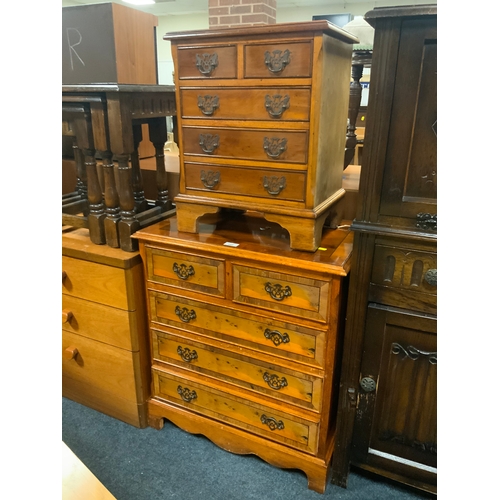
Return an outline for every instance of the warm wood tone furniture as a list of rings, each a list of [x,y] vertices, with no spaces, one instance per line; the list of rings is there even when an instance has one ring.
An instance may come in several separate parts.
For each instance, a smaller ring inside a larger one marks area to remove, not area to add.
[[[71,197],[63,197],[63,224],[79,227],[88,227],[91,241],[96,244],[102,244],[132,252],[137,250],[137,242],[130,237],[136,230],[161,218],[172,209],[172,201],[168,193],[168,184],[164,160],[164,146],[167,139],[166,116],[176,115],[174,86],[154,85],[62,85],[63,135],[73,136],[78,188]],[[150,139],[155,148],[156,169],[158,196],[153,206],[145,199],[138,151],[138,147],[142,140],[142,124],[148,125]],[[96,152],[102,160],[102,173],[101,177],[97,167]]]
[[[327,230],[316,253],[290,250],[287,232],[277,224],[268,222],[261,216],[235,215],[231,218],[215,214],[200,218],[198,233],[179,232],[176,216],[139,231],[133,236],[140,240],[140,251],[145,263],[152,352],[153,395],[148,404],[150,426],[161,429],[166,418],[190,433],[202,433],[223,449],[240,454],[255,454],[277,467],[302,469],[307,475],[310,488],[322,494],[325,488],[336,435],[337,379],[345,313],[346,283],[345,278],[349,271],[352,246],[351,233],[345,229]]]
[[[150,393],[150,368],[146,305],[143,287],[143,264],[138,252],[130,253],[104,246],[95,245],[91,243],[86,229],[63,228],[62,245],[62,266],[63,270],[62,293],[62,362],[63,396],[119,419],[138,427],[147,427],[146,401]]]
[[[325,21],[308,22],[198,31],[166,34],[164,38],[171,41],[177,92],[180,159],[180,193],[175,199],[177,209],[179,229],[186,232],[198,232],[198,217],[225,208],[257,211],[289,231],[292,249],[315,251],[320,243],[322,227],[333,206],[344,194],[342,179],[352,48],[358,39]]]
[[[342,455],[352,437],[350,460],[352,464],[431,492],[436,492],[437,458],[436,409],[437,405],[437,306],[437,159],[437,107],[436,103],[437,45],[437,8],[428,6],[375,9],[366,14],[366,20],[375,27],[375,36],[363,164],[361,170],[358,211],[352,227],[355,233],[352,273],[350,279],[346,331],[341,382],[338,440],[334,457],[341,461],[340,467],[334,466],[334,481],[344,485],[348,474]]]
[[[99,83],[132,84],[157,84],[156,31],[158,20],[154,15],[111,2],[102,4],[62,7],[62,84],[95,84]]]

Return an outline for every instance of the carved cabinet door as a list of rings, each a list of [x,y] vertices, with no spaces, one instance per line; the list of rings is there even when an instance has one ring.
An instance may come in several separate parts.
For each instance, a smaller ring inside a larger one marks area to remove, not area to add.
[[[427,484],[436,484],[437,462],[437,351],[436,318],[429,315],[402,311],[379,305],[371,304],[368,309],[358,393],[358,400],[353,435],[352,462],[392,471],[394,475],[410,476]]]

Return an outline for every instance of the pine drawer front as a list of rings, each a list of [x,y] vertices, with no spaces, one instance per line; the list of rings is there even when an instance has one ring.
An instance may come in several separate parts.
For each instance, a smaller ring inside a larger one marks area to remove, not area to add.
[[[233,310],[168,294],[149,291],[151,320],[155,325],[159,324],[177,328],[197,334],[228,341],[282,358],[291,359],[319,368],[325,368],[325,330],[315,330],[290,323],[286,323],[269,318],[248,314]]]
[[[185,88],[180,91],[182,118],[187,119],[203,119],[248,120],[265,121],[272,120],[278,122],[296,121],[308,122],[310,117],[310,108],[311,92],[309,88],[284,87],[252,88],[209,88]]]
[[[135,351],[139,349],[136,335],[130,332],[137,332],[138,326],[137,313],[111,307],[67,295],[62,295],[62,302],[63,309],[62,314],[63,318],[62,329],[77,334],[124,349]]]
[[[129,301],[127,294],[127,286],[125,270],[79,259],[63,256],[62,259],[63,268],[62,293],[119,308],[129,310],[135,309],[135,305]]]
[[[151,247],[147,247],[146,251],[147,261],[147,279],[151,281],[157,282],[185,289],[196,291],[215,296],[224,297],[224,261],[199,256],[195,256],[173,251],[168,251]]]
[[[245,45],[244,50],[244,78],[308,78],[312,76],[312,58],[313,44],[311,39],[304,41],[295,41],[279,42],[262,44],[256,43]]]
[[[284,164],[295,164],[302,165],[304,170],[308,160],[308,130],[262,129],[250,129],[183,126],[182,130],[185,157],[197,156],[211,158],[224,158]]]
[[[180,79],[235,79],[237,76],[237,48],[235,43],[230,45],[208,46],[178,46],[179,76]]]
[[[214,388],[196,381],[159,370],[153,368],[153,379],[155,396],[161,398],[206,416],[223,421],[261,436],[313,454],[317,452],[318,434],[319,424],[261,404],[254,403],[243,398]]]
[[[330,285],[328,281],[315,280],[310,278],[237,265],[233,265],[233,298],[234,302],[249,304],[267,309],[278,310],[293,315],[326,322],[328,317],[328,302]]]
[[[419,311],[435,313],[437,308],[437,252],[428,252],[397,247],[388,245],[376,244],[371,278],[370,295],[378,302],[399,307],[402,301]]]
[[[322,379],[280,367],[276,365],[271,366],[261,361],[205,344],[157,331],[152,330],[153,352],[154,359],[176,365],[182,368],[202,373],[225,382],[231,383],[266,395],[281,400],[313,410],[320,411],[321,396],[323,384]]]
[[[186,191],[194,194],[198,191],[209,192],[214,195],[223,194],[246,196],[284,201],[305,202],[306,173],[294,172],[270,169],[259,169],[243,168],[236,166],[229,166],[198,164],[185,162],[185,177]]]

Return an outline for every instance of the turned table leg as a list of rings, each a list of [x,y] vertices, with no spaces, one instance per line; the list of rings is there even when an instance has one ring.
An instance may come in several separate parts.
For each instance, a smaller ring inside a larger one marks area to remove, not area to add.
[[[87,149],[83,149],[83,156],[84,154],[88,186],[88,193],[89,209],[88,222],[90,238],[93,243],[98,244],[105,244],[106,242],[104,227],[104,223],[105,215],[102,194],[102,190],[98,179],[96,162],[95,157],[95,150]]]
[[[106,239],[106,243],[110,246],[119,249],[120,245],[118,227],[118,223],[120,220],[120,215],[119,198],[115,179],[114,168],[114,164],[112,159],[112,155],[110,151],[106,151],[102,153],[103,159],[102,165],[103,169],[104,189],[104,196],[106,217],[104,221],[104,226]]]
[[[148,208],[148,203],[145,198],[143,184],[142,174],[140,168],[139,150],[139,145],[143,139],[142,130],[142,126],[139,124],[133,124],[134,151],[131,154],[132,176],[132,187],[134,195],[136,211],[138,214]]]

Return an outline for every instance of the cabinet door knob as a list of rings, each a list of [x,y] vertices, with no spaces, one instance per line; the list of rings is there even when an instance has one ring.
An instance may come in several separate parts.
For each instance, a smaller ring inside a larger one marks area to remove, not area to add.
[[[360,384],[360,385],[365,392],[373,392],[376,388],[376,382],[373,378],[369,377],[365,377],[361,379]]]
[[[71,347],[66,348],[64,352],[64,357],[69,360],[74,359],[76,358],[79,353],[78,349],[74,346],[69,346]]]
[[[62,312],[62,324],[70,322],[73,317],[73,313],[69,310],[68,309],[64,309]]]
[[[424,274],[424,279],[429,285],[433,286],[437,286],[437,269],[430,269]]]

